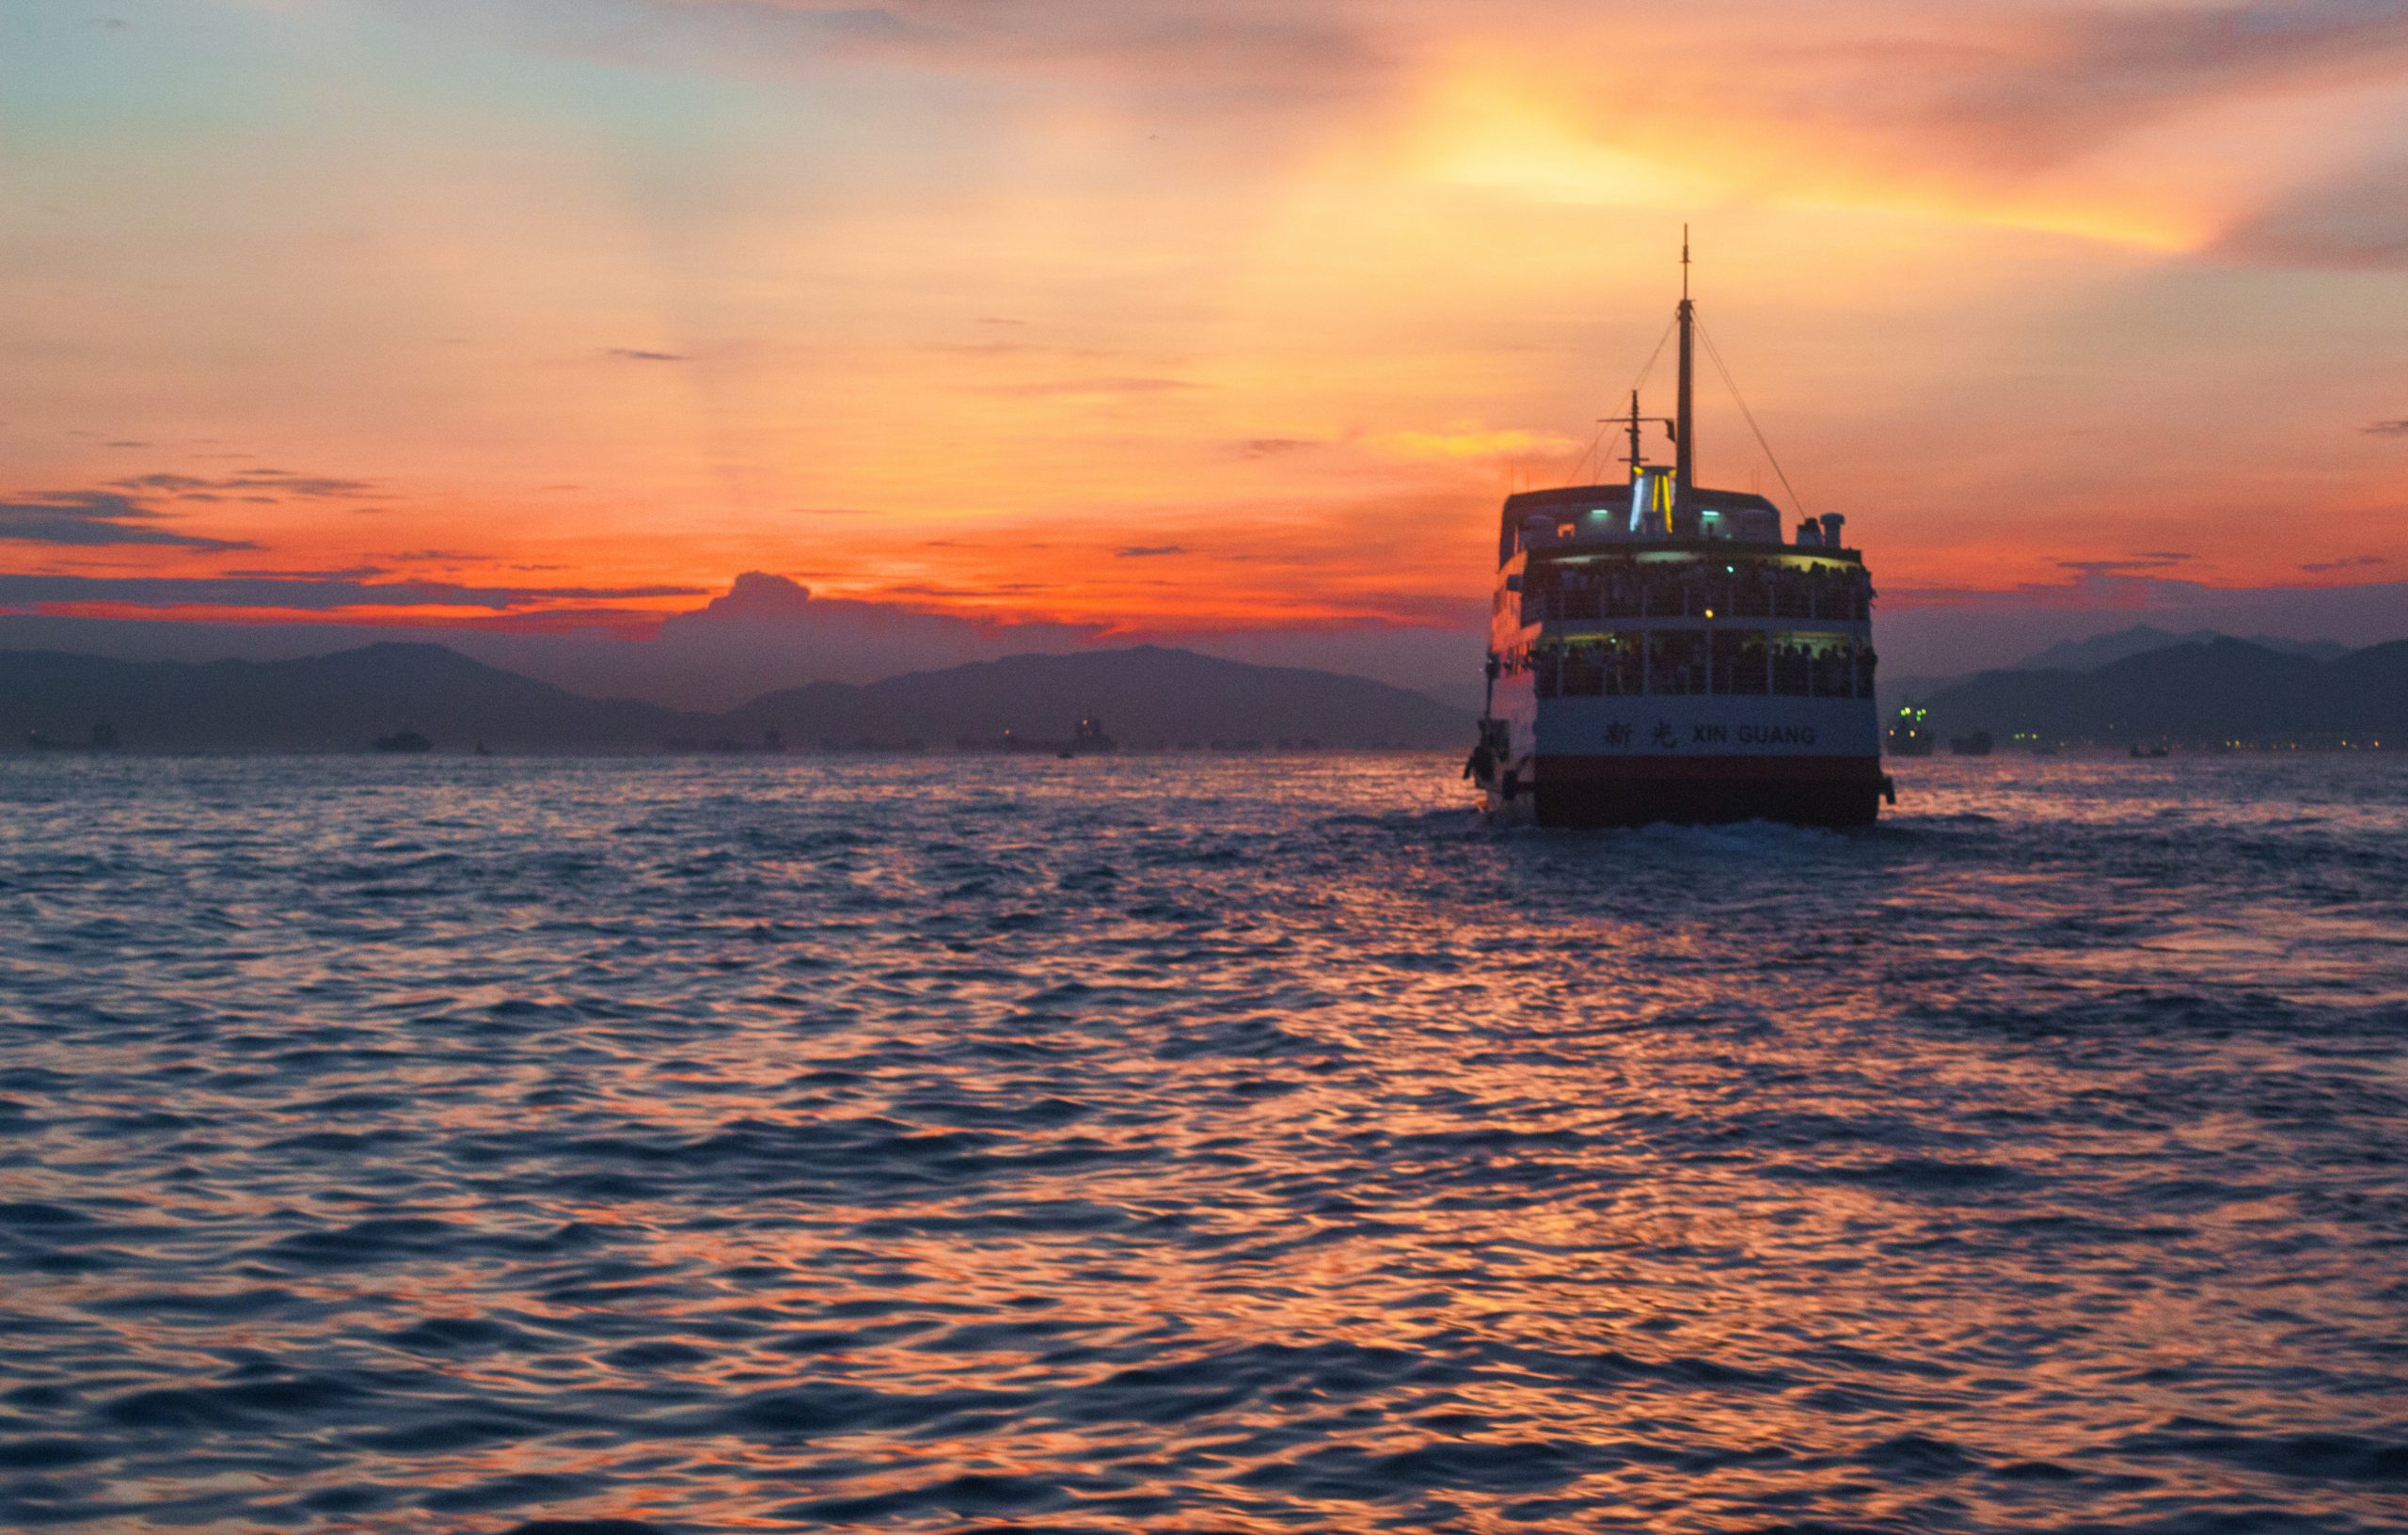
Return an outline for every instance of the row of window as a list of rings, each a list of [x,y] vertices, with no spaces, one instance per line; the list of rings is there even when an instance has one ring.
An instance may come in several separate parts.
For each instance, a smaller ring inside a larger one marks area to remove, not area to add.
[[[1521,611],[1523,623],[1660,617],[1781,618],[1867,622],[1875,592],[1862,566],[1795,565],[1774,561],[1745,560],[1729,562],[1642,562],[1628,561],[1576,564],[1538,562],[1525,574]]]
[[[1877,657],[1871,646],[1846,638],[1768,635],[1763,631],[1687,629],[1611,634],[1517,647],[1501,659],[1505,673],[1532,673],[1539,697],[1719,694],[1872,698]]]

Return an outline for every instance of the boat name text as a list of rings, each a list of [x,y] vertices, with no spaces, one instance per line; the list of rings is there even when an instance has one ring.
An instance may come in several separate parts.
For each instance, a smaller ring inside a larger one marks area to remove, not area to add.
[[[1736,745],[1768,747],[1811,747],[1816,744],[1816,730],[1811,725],[1747,725],[1696,724],[1689,727],[1688,745],[1697,746]],[[1678,751],[1683,743],[1672,722],[1659,720],[1645,739],[1646,746],[1657,751]],[[1605,744],[1617,749],[1630,749],[1640,737],[1628,722],[1615,721],[1605,727]]]

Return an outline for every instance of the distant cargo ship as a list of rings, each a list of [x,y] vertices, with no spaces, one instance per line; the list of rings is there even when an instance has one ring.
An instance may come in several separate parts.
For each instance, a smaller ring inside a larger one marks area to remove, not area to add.
[[[1696,484],[1692,350],[1695,321],[1684,243],[1675,416],[1643,418],[1634,390],[1627,418],[1629,481],[1513,494],[1503,503],[1487,665],[1488,699],[1467,770],[1493,817],[1554,827],[1764,819],[1842,827],[1872,824],[1884,793],[1870,625],[1874,591],[1861,553],[1846,546],[1841,515],[1802,519],[1785,541],[1782,510],[1765,497]],[[1644,426],[1670,428],[1675,461],[1650,465],[1641,451]]]
[[[78,742],[56,739],[39,730],[28,733],[27,749],[33,752],[60,752],[103,753],[121,750],[121,740],[118,728],[105,718],[94,723],[87,740]]]
[[[1910,702],[1900,706],[1888,730],[1886,736],[1886,750],[1890,755],[1901,757],[1921,757],[1932,754],[1936,740],[1926,723],[1929,711]]]
[[[1050,752],[1059,759],[1113,754],[1118,751],[1118,742],[1105,731],[1098,715],[1090,711],[1081,717],[1068,740],[1023,736],[1007,728],[997,737],[985,737],[964,735],[957,739],[957,749],[964,752],[995,752],[1006,753]]]
[[[1069,741],[1059,750],[1057,756],[1066,759],[1081,756],[1112,754],[1117,751],[1117,742],[1105,732],[1098,717],[1090,712],[1080,720]]]

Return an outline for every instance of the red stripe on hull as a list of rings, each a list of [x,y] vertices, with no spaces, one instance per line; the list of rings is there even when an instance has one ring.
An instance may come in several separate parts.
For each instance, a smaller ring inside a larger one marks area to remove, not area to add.
[[[1539,756],[1530,767],[1530,782],[1517,782],[1512,799],[1491,796],[1492,811],[1548,826],[1627,826],[1655,822],[1714,823],[1761,819],[1830,827],[1868,826],[1876,822],[1883,783],[1878,756]]]
[[[1638,783],[1709,782],[1756,782],[1789,784],[1868,784],[1877,788],[1881,776],[1878,756],[1737,755],[1558,755],[1542,753],[1535,758],[1534,776],[1538,782]]]

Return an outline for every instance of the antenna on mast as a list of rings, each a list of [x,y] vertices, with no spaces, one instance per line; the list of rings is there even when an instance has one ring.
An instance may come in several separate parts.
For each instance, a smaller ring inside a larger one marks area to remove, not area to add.
[[[1643,451],[1642,426],[1646,424],[1662,424],[1669,432],[1676,425],[1671,419],[1642,416],[1640,390],[1632,389],[1628,412],[1624,415],[1599,419],[1600,424],[1615,424],[1626,432],[1629,444],[1629,456],[1624,461],[1633,467],[1634,475],[1646,465]]]
[[[1677,398],[1674,433],[1676,453],[1674,476],[1674,502],[1677,510],[1685,514],[1690,507],[1694,467],[1693,432],[1693,350],[1694,307],[1689,295],[1689,271],[1690,261],[1688,227],[1685,222],[1681,253],[1683,295],[1676,312],[1679,337]]]

